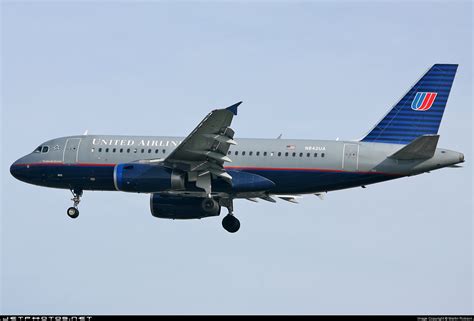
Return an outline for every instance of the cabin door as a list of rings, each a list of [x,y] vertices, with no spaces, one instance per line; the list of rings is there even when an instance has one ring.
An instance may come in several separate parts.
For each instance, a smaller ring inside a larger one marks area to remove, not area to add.
[[[71,138],[67,140],[66,145],[64,151],[63,162],[66,163],[75,163],[78,161],[78,157],[79,147],[81,140],[81,138]]]
[[[344,170],[351,171],[357,171],[358,169],[358,163],[359,145],[357,144],[344,144],[343,157],[343,161],[342,166]]]

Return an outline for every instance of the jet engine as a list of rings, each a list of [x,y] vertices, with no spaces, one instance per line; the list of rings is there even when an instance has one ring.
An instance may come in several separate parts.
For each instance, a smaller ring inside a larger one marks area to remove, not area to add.
[[[151,212],[154,217],[172,219],[196,219],[213,216],[220,216],[221,207],[215,199],[192,197],[184,197],[164,196],[157,194],[151,194],[150,201],[150,208]]]
[[[150,193],[162,191],[177,190],[181,190],[185,189],[185,177],[184,173],[161,166],[157,165],[134,163],[117,164],[114,169],[114,183],[117,190],[129,192]]]

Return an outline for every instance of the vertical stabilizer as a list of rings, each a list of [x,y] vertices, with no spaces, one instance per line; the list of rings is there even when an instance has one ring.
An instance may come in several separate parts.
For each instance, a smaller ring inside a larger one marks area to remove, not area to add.
[[[416,138],[425,135],[433,135],[437,134],[439,127],[452,85],[458,66],[457,64],[434,64],[424,75],[384,117],[361,141],[368,142],[403,144],[408,144]]]

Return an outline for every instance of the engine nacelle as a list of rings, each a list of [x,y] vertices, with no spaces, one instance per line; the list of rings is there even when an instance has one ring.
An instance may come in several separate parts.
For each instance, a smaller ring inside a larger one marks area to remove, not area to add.
[[[117,190],[129,192],[149,193],[174,190],[181,190],[185,189],[185,175],[177,171],[161,166],[157,165],[134,163],[126,163],[124,164],[117,164],[114,169],[114,183]]]
[[[221,207],[216,200],[206,198],[188,197],[161,196],[158,194],[151,194],[150,199],[150,208],[151,212],[154,217],[172,219],[196,219],[213,216],[220,216]]]

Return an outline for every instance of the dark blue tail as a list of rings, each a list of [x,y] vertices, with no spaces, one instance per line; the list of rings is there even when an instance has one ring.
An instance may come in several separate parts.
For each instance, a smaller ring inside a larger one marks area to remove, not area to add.
[[[430,134],[437,134],[458,65],[456,64],[435,64],[408,92],[369,133],[361,141],[368,142],[404,144],[408,144],[416,138],[423,135]]]

